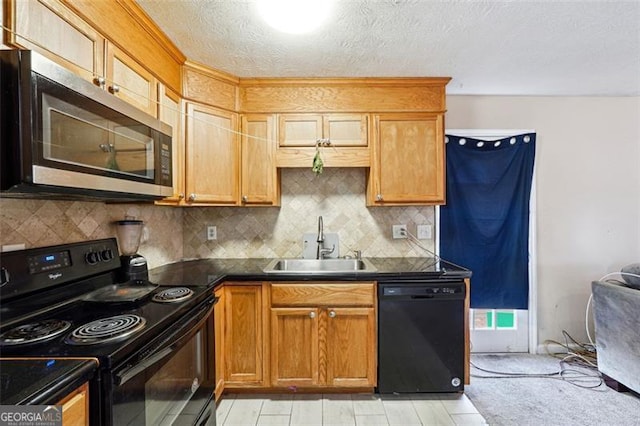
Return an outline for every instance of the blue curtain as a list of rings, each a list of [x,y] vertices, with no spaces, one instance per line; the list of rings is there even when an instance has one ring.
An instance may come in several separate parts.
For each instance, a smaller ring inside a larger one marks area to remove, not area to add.
[[[447,135],[446,160],[447,204],[441,208],[440,228],[441,232],[441,257],[470,269],[473,274],[471,281],[471,308],[528,309],[528,276],[529,204],[535,153],[535,132],[491,141]]]

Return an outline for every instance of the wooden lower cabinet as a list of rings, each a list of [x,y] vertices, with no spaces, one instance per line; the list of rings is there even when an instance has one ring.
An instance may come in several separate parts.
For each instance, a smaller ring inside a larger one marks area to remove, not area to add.
[[[326,384],[335,387],[371,387],[376,385],[376,352],[377,348],[376,341],[376,320],[375,309],[371,307],[360,307],[358,308],[333,308],[328,311],[326,349],[326,368]]]
[[[216,306],[216,372],[223,371],[224,379],[217,377],[216,397],[222,389],[230,390],[253,389],[338,388],[371,389],[377,385],[377,349],[376,284],[372,282],[347,283],[325,282],[299,282],[267,283],[225,282],[220,302]]]
[[[277,387],[288,386],[309,387],[319,385],[319,323],[318,318],[319,308],[271,308],[271,385]]]
[[[225,348],[224,344],[225,320],[225,290],[223,286],[215,290],[215,297],[218,298],[217,302],[214,308],[214,331],[215,353],[215,397],[216,401],[220,398],[224,389],[225,379]]]
[[[88,384],[85,383],[54,405],[62,405],[62,422],[64,426],[84,426],[89,424],[88,410],[89,406],[88,393]]]
[[[369,388],[376,386],[377,351],[375,296],[375,283],[324,283],[272,283],[271,288],[271,385],[275,387],[346,387]]]
[[[262,284],[230,283],[225,283],[224,290],[225,305],[224,322],[224,365],[225,369],[224,380],[225,388],[237,386],[261,387],[265,385],[265,336],[265,321],[263,317],[266,311],[262,305],[266,299],[263,293],[266,289]]]

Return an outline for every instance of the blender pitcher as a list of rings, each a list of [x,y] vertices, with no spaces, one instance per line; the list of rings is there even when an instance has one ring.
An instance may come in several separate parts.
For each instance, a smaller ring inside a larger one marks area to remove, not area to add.
[[[125,220],[122,220],[114,222],[117,226],[117,238],[122,255],[131,255],[136,254],[139,247],[143,228],[143,220],[136,220],[130,217],[125,217]]]
[[[132,281],[148,280],[148,275],[147,262],[145,258],[137,253],[142,235],[144,222],[125,215],[125,220],[115,221],[116,227],[117,237],[121,253],[121,269],[118,274],[119,279],[123,281]]]

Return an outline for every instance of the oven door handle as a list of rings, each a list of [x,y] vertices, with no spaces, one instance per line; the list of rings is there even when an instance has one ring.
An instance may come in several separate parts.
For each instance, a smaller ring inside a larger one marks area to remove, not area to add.
[[[173,333],[167,338],[155,349],[151,353],[147,354],[133,365],[115,374],[114,380],[116,385],[119,386],[127,382],[142,372],[170,355],[183,346],[183,343],[193,337],[191,332],[201,328],[207,320],[213,310],[213,306],[217,301],[217,297],[206,302],[193,317],[192,319]],[[180,336],[178,340],[174,340],[175,336]]]

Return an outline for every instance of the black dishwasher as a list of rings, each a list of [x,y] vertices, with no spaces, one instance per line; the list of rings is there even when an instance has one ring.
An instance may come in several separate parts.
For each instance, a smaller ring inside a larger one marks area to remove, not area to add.
[[[463,281],[455,280],[381,282],[378,287],[378,393],[456,392],[464,389],[464,309],[465,285]]]

